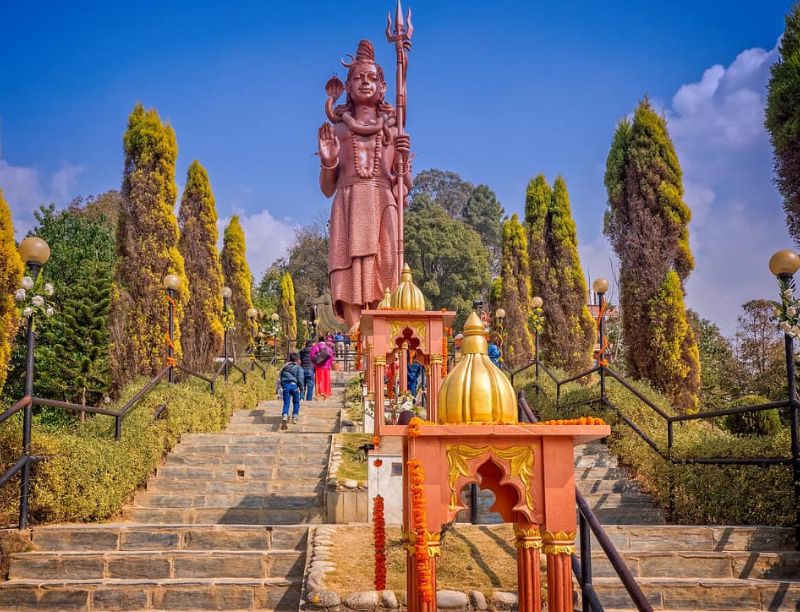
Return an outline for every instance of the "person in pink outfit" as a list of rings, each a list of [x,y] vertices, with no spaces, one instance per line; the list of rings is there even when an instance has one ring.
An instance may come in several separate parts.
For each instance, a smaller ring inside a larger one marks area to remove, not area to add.
[[[310,354],[310,358],[315,367],[315,388],[317,396],[325,400],[332,395],[331,384],[331,370],[334,359],[334,352],[332,346],[325,342],[325,338],[321,335],[318,342],[311,349]]]

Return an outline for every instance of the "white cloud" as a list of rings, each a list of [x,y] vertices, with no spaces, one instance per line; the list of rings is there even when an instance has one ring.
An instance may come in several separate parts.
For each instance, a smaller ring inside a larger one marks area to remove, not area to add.
[[[775,296],[775,283],[767,269],[767,261],[774,251],[789,245],[780,199],[772,182],[772,156],[767,134],[763,126],[769,68],[777,58],[777,47],[769,51],[754,47],[741,52],[728,67],[715,65],[705,70],[700,80],[680,87],[666,112],[669,128],[684,171],[685,199],[694,213],[690,228],[690,237],[697,264],[687,286],[687,303],[705,317],[717,323],[726,334],[733,334],[741,304],[752,298]]]
[[[47,181],[43,181],[38,170],[32,167],[10,165],[6,160],[0,159],[0,186],[10,207],[17,237],[21,238],[34,226],[33,212],[41,205],[53,202],[59,205],[65,205],[75,194],[74,189],[78,177],[83,171],[84,167],[62,162],[60,169]]]
[[[245,235],[247,259],[256,282],[260,279],[266,269],[279,258],[286,255],[293,241],[296,224],[287,218],[283,219],[277,219],[266,209],[252,215],[248,215],[238,211],[233,211],[239,215]],[[221,250],[224,230],[230,220],[230,216],[218,221]]]

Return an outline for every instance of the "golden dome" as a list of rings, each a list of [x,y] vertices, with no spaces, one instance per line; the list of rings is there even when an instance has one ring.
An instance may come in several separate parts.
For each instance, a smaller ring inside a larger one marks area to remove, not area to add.
[[[382,300],[377,307],[378,310],[388,310],[392,308],[391,291],[388,286],[384,288],[384,296]]]
[[[518,419],[516,395],[509,381],[499,368],[492,363],[487,354],[488,346],[483,325],[474,311],[469,317],[464,327],[461,359],[443,382],[438,397],[438,418],[440,424],[496,424],[517,423]]]
[[[407,263],[405,264],[403,270],[400,283],[391,295],[391,306],[393,309],[407,311],[426,311],[425,299],[421,290],[413,283],[411,270]]]

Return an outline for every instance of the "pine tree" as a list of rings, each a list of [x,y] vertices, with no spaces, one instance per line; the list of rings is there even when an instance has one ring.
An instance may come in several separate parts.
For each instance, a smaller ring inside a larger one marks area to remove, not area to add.
[[[700,377],[699,355],[694,333],[687,320],[683,299],[685,282],[694,265],[688,238],[689,209],[683,200],[682,171],[664,120],[656,114],[646,98],[637,108],[632,122],[623,119],[616,130],[608,156],[605,177],[609,205],[604,230],[620,261],[620,302],[623,318],[623,338],[628,353],[626,360],[631,377],[646,379],[669,395],[679,409],[686,411],[696,408]]]
[[[765,125],[770,134],[771,140],[775,155],[775,169],[778,188],[783,198],[789,232],[796,244],[800,245],[800,3],[796,3],[785,18],[785,31],[781,39],[779,50],[780,58],[771,68],[771,76],[768,88]]]
[[[23,264],[17,250],[10,209],[0,188],[0,389],[5,385],[13,340],[19,323],[18,311],[13,296],[15,290],[19,288],[23,272]]]
[[[224,332],[221,320],[223,277],[217,246],[218,236],[215,202],[206,170],[196,159],[188,168],[187,179],[179,211],[180,240],[179,248],[185,262],[185,269],[190,288],[190,296],[185,309],[182,324],[183,332],[182,343],[185,361],[188,367],[201,371],[212,367],[215,357],[221,354]]]
[[[287,339],[293,342],[297,341],[298,336],[294,286],[291,274],[285,271],[281,278],[280,291],[279,314]]]
[[[244,232],[238,216],[233,216],[225,230],[223,240],[223,249],[221,255],[221,263],[226,285],[232,289],[232,295],[229,304],[234,313],[236,326],[231,337],[238,354],[242,354],[250,339],[250,325],[246,312],[253,307],[251,294],[252,276],[246,258],[246,248]]]
[[[511,218],[504,221],[502,227],[501,286],[501,297],[500,302],[506,313],[504,324],[504,358],[512,368],[527,364],[531,361],[533,353],[533,340],[528,325],[528,319],[532,310],[530,284],[530,272],[528,262],[528,247],[524,229],[515,213]]]
[[[555,301],[550,310],[551,317],[545,319],[545,335],[550,363],[574,373],[587,369],[590,365],[595,338],[595,324],[587,306],[588,292],[577,249],[577,230],[572,216],[566,182],[560,175],[554,182],[548,214],[545,236],[548,263],[546,287],[553,294],[546,299]]]
[[[175,356],[181,359],[180,324],[188,294],[183,258],[178,249],[179,232],[174,210],[176,199],[175,167],[177,148],[175,133],[171,126],[163,123],[155,109],[146,110],[138,103],[131,113],[124,139],[125,161],[121,193],[122,200],[117,229],[117,258],[111,304],[112,346],[112,371],[115,384],[122,384],[136,374],[153,375],[164,367],[166,355],[165,337],[168,326],[168,305],[163,284],[164,275],[175,274],[181,279],[181,286],[176,295]]]

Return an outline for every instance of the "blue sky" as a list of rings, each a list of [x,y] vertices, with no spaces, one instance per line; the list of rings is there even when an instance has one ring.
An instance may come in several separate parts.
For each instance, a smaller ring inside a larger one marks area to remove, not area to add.
[[[690,230],[698,266],[688,285],[688,303],[731,333],[742,301],[774,292],[765,264],[772,251],[789,245],[778,196],[771,182],[771,155],[762,122],[764,87],[790,1],[668,2],[411,2],[416,27],[409,71],[409,127],[417,170],[436,167],[457,171],[474,183],[486,183],[496,191],[507,212],[522,212],[526,182],[539,171],[567,178],[585,266],[593,276],[609,273],[609,250],[600,230],[606,197],[601,179],[614,126],[646,93],[666,115],[685,171],[686,197],[695,214]],[[394,0],[362,2],[15,2],[0,0],[0,116],[2,123],[0,178],[20,230],[29,227],[34,206],[119,187],[122,165],[121,139],[129,112],[137,100],[156,108],[176,129],[179,147],[177,182],[182,185],[188,164],[197,157],[209,171],[221,218],[241,213],[248,235],[250,261],[257,274],[287,248],[292,227],[327,213],[329,202],[318,192],[314,133],[324,118],[324,82],[334,72],[344,75],[338,58],[353,52],[359,38],[372,38],[387,75],[394,75],[393,52],[383,38],[384,16]]]

